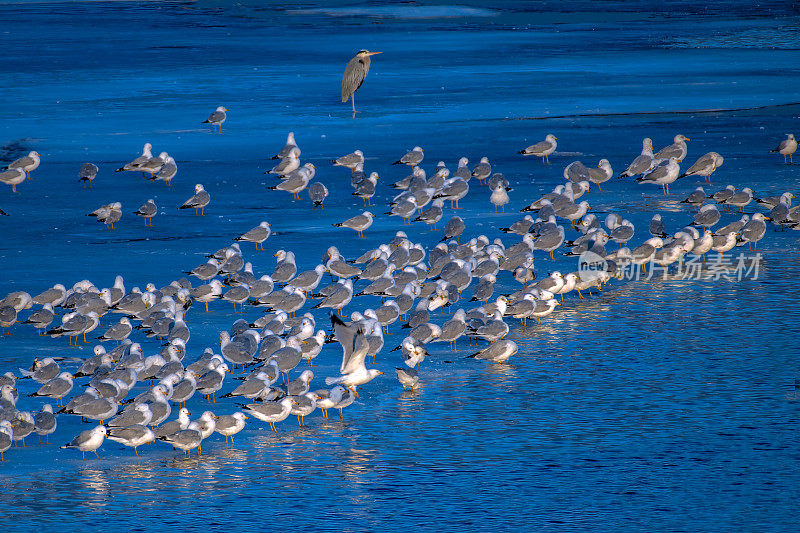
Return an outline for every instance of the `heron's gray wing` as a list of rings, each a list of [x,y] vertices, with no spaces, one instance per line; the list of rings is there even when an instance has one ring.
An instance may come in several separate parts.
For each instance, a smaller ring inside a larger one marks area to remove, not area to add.
[[[365,78],[367,70],[366,66],[361,58],[355,57],[349,61],[345,69],[342,80],[342,102],[346,102],[362,84]]]

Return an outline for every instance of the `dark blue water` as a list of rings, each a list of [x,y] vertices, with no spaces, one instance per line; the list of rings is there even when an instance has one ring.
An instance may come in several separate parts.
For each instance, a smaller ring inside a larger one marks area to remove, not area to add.
[[[692,138],[686,163],[713,149],[726,157],[710,188],[751,186],[759,196],[797,190],[798,171],[767,152],[797,125],[800,48],[798,12],[783,4],[696,3],[559,3],[303,5],[264,6],[254,3],[25,2],[0,4],[0,86],[4,99],[0,138],[11,158],[35,148],[43,164],[15,195],[3,186],[0,207],[13,216],[2,218],[0,295],[90,279],[101,288],[122,273],[127,287],[166,284],[263,219],[276,231],[263,252],[242,246],[257,273],[271,272],[277,248],[294,249],[300,270],[312,268],[332,241],[350,258],[389,239],[399,229],[430,248],[442,237],[421,225],[406,227],[381,213],[394,192],[386,185],[407,175],[389,164],[415,145],[424,146],[426,171],[441,159],[454,168],[459,157],[488,157],[514,186],[506,214],[493,214],[488,191],[476,185],[461,203],[468,233],[517,242],[497,230],[519,218],[518,210],[562,181],[561,172],[569,161],[607,158],[618,172],[638,153],[645,135],[664,147],[677,132]],[[269,528],[359,530],[447,529],[558,530],[788,531],[796,529],[798,397],[796,281],[800,271],[797,233],[770,231],[760,245],[764,258],[759,279],[739,282],[682,280],[614,282],[599,296],[580,301],[573,295],[540,326],[509,333],[522,350],[505,365],[482,365],[435,343],[421,370],[423,387],[407,394],[391,376],[400,356],[387,351],[403,338],[396,324],[376,365],[388,374],[361,388],[362,400],[346,410],[344,423],[309,416],[305,430],[286,420],[277,435],[252,422],[229,448],[217,434],[205,443],[203,457],[186,460],[161,443],[143,448],[139,460],[117,443],[104,443],[99,461],[45,444],[11,449],[0,467],[0,523],[5,530],[108,528],[255,531]],[[586,197],[601,216],[613,209],[637,224],[636,244],[647,238],[646,223],[657,210],[673,232],[692,220],[678,200],[701,183],[690,178],[676,182],[669,202],[654,188],[614,180]],[[265,188],[276,180],[263,174],[290,130],[330,192],[324,211]],[[351,194],[347,170],[329,167],[329,160],[358,148],[382,178],[374,201],[379,215],[364,241],[331,225],[363,210]],[[16,325],[13,336],[0,338],[0,373],[29,365],[34,356],[86,357],[89,352]],[[176,157],[180,171],[171,188],[112,170],[134,157],[146,141]],[[360,112],[354,121],[338,97],[343,65],[360,48],[381,51],[356,99]],[[187,317],[192,332],[188,358],[197,357],[236,318],[221,302],[208,315],[196,306]],[[515,154],[549,132],[560,139],[551,167]],[[122,202],[126,214],[113,232],[84,214],[112,200]],[[190,196],[195,183],[203,183],[213,199],[203,218],[174,209]],[[338,369],[339,348],[332,344],[319,356],[315,385]],[[221,136],[199,123],[219,104],[230,110]],[[76,171],[87,160],[101,167],[93,190],[81,190]],[[161,207],[151,229],[130,213],[150,197]],[[539,273],[575,270],[576,262],[560,256],[553,264],[542,254],[536,258]],[[65,443],[86,426],[62,416],[52,442]],[[349,313],[378,303],[365,297],[347,307]],[[19,407],[37,411],[43,401],[24,397]],[[517,288],[506,272],[495,293]],[[222,415],[235,407],[223,402],[212,408]],[[197,399],[189,407],[196,416],[206,407]],[[149,355],[157,344],[138,338]],[[22,396],[34,388],[20,380]]]

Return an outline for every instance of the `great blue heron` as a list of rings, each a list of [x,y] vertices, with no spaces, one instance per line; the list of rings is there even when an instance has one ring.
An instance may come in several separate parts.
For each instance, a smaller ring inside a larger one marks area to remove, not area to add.
[[[371,62],[370,56],[382,53],[380,52],[370,52],[367,50],[360,50],[348,63],[343,74],[342,85],[342,103],[346,102],[348,99],[352,99],[353,114],[357,113],[354,106],[354,95],[356,91],[362,84],[369,70]]]

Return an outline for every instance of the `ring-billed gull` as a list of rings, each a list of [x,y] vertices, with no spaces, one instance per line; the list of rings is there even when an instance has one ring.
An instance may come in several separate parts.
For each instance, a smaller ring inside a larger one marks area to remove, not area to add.
[[[186,209],[191,208],[195,210],[196,215],[204,215],[204,209],[210,201],[210,194],[204,189],[202,184],[196,184],[194,190],[195,194],[184,202],[178,209]]]
[[[510,198],[506,191],[505,187],[499,182],[492,192],[490,196],[490,201],[495,207],[495,213],[497,212],[497,208],[501,207],[504,214],[504,209],[506,204],[510,202]]]
[[[374,216],[370,211],[365,211],[361,214],[353,217],[341,223],[331,224],[335,227],[345,227],[357,231],[359,238],[364,238],[363,231],[369,228],[373,222]]]
[[[405,368],[397,367],[395,368],[398,380],[403,387],[404,391],[408,389],[415,390],[419,385],[419,375],[418,371],[412,368]]]
[[[244,410],[254,418],[269,423],[273,431],[277,433],[277,429],[274,423],[283,421],[290,415],[293,404],[293,398],[287,396],[277,401],[269,401],[261,403],[239,404]]]
[[[227,120],[227,114],[228,109],[223,106],[218,106],[215,111],[211,113],[207,119],[201,123],[210,123],[214,128],[214,130],[216,133],[218,129],[221,134],[222,124]]]
[[[442,198],[451,202],[451,208],[456,209],[461,209],[458,204],[459,200],[465,197],[469,191],[469,185],[463,178],[453,178],[447,181],[446,181],[442,189],[434,195],[434,199]]]
[[[186,429],[190,423],[189,415],[192,414],[185,407],[180,409],[179,414],[177,419],[160,425],[159,427],[154,430],[155,436],[158,438],[167,435],[171,435],[183,429]],[[173,401],[176,401],[175,396],[173,393]]]
[[[665,165],[659,166],[650,172],[636,179],[637,182],[655,183],[656,184],[661,185],[665,195],[669,195],[669,184],[673,183],[678,177],[680,170],[680,168],[675,157],[670,157],[669,162]]]
[[[703,176],[706,183],[711,183],[711,175],[724,163],[724,159],[718,152],[710,152],[700,157],[686,172],[685,172],[678,177],[680,178],[694,175]]]
[[[45,303],[42,308],[32,313],[26,320],[21,323],[26,324],[31,324],[36,328],[39,335],[44,335],[44,332],[48,326],[52,323],[55,317],[52,303]]]
[[[492,169],[491,165],[489,161],[488,157],[482,157],[479,163],[473,167],[471,176],[477,179],[482,183],[491,175]]]
[[[364,156],[362,150],[355,150],[354,152],[349,154],[345,155],[333,160],[333,166],[343,166],[352,170],[353,170],[359,165],[363,165],[364,161]]]
[[[798,144],[793,134],[789,133],[791,134],[787,134],[787,139],[783,140],[776,148],[769,151],[772,153],[779,153],[784,156],[784,160],[785,164],[793,164],[792,156],[797,149]],[[789,155],[789,159],[787,162],[786,156]]]
[[[686,199],[680,201],[680,203],[687,203],[696,209],[705,202],[708,197],[702,186],[698,186]]]
[[[527,147],[519,152],[521,154],[526,156],[533,155],[541,157],[543,164],[550,164],[549,157],[555,150],[557,146],[557,137],[551,134],[547,134],[545,140]]]
[[[328,195],[328,190],[324,184],[318,181],[310,184],[307,188],[308,193],[310,198],[314,205],[314,209],[318,208],[316,207],[324,208],[323,203],[325,199]]]
[[[140,170],[140,167],[149,161],[152,157],[152,146],[149,142],[144,144],[142,154],[127,164],[120,168],[116,169],[116,172],[125,171],[135,171]],[[143,171],[143,178],[145,173]]]
[[[97,221],[102,222],[110,229],[114,229],[114,223],[119,221],[122,216],[122,204],[119,202],[114,202],[102,206],[87,215],[88,216],[95,216]]]
[[[198,422],[191,422],[186,428],[170,435],[165,435],[157,438],[168,443],[183,451],[186,457],[191,455],[191,450],[197,448],[201,445],[202,436]]]
[[[69,372],[61,372],[58,376],[45,383],[35,392],[29,395],[32,396],[43,396],[58,400],[59,407],[62,403],[62,398],[68,394],[73,389],[73,375]]]
[[[79,171],[79,181],[82,181],[84,188],[87,181],[91,189],[93,181],[94,180],[99,170],[95,164],[86,162],[82,165]]]
[[[143,424],[133,424],[126,427],[117,427],[109,429],[107,433],[107,438],[114,441],[129,447],[133,447],[137,457],[138,455],[138,447],[147,444],[154,442],[156,436],[154,432]]]
[[[411,166],[418,166],[422,161],[424,157],[424,151],[420,146],[415,146],[412,150],[407,153],[398,160],[393,163],[393,165],[404,164]]]
[[[285,146],[274,156],[270,159],[282,159],[288,156],[292,149],[297,149],[297,155],[300,156],[300,151],[296,143],[295,138],[293,132],[288,132],[287,138]]]
[[[145,226],[152,226],[152,219],[157,213],[157,206],[152,198],[145,203],[141,206],[133,213],[143,218]]]
[[[748,205],[753,199],[754,195],[752,190],[748,187],[744,187],[741,191],[735,193],[722,203],[725,205],[729,205],[740,208],[739,209],[741,213],[744,207]]]
[[[377,172],[372,172],[369,177],[361,181],[356,189],[352,194],[353,196],[357,196],[361,198],[365,201],[365,206],[372,206],[371,199],[375,194],[376,187],[379,176]]]
[[[26,180],[26,175],[24,170],[20,168],[14,168],[1,172],[0,173],[0,182],[7,184],[12,186],[12,192],[17,193],[16,186],[20,184]]]
[[[256,250],[264,250],[263,243],[268,239],[272,232],[269,223],[263,220],[259,225],[236,238],[233,240],[252,242],[256,244]]]
[[[514,341],[503,339],[492,343],[488,347],[473,354],[467,357],[485,360],[496,363],[500,363],[505,361],[518,352],[518,346]]]
[[[165,181],[167,186],[171,186],[172,179],[176,176],[178,169],[174,157],[168,156],[163,164],[155,175],[151,176],[151,181]]]
[[[757,242],[764,237],[767,227],[766,222],[769,218],[760,213],[754,213],[751,218],[750,221],[745,224],[739,233],[740,237],[740,242],[747,242],[750,250],[754,252],[757,248]]]
[[[265,173],[281,176],[286,176],[296,170],[300,167],[299,153],[299,149],[295,148],[290,150],[289,154],[285,157],[276,165],[271,169]]]
[[[325,381],[328,386],[335,383],[344,385],[357,397],[356,387],[370,381],[384,372],[374,369],[367,369],[365,365],[365,359],[369,349],[369,343],[364,333],[358,325],[349,326],[336,316],[331,314],[331,321],[338,341],[343,349],[342,361],[339,371],[341,375],[337,377],[328,377]]]
[[[230,415],[222,415],[217,418],[215,427],[215,431],[225,436],[226,442],[229,437],[232,445],[234,442],[233,436],[243,430],[245,426],[245,421],[248,417],[244,413],[236,412]]]
[[[265,187],[269,190],[280,190],[292,193],[294,200],[300,200],[299,193],[303,191],[307,186],[312,176],[307,172],[293,172],[287,179],[276,185]]]
[[[341,385],[338,385],[329,390],[322,389],[314,391],[318,398],[317,401],[317,407],[321,409],[323,418],[329,419],[327,409],[335,408],[343,398],[343,397],[350,392]]]
[[[715,204],[706,204],[700,208],[699,212],[694,217],[694,224],[708,228],[719,222],[721,215]]]
[[[446,240],[455,238],[459,243],[458,239],[463,233],[466,228],[466,226],[462,218],[458,216],[454,216],[445,224],[444,231],[444,235],[440,242],[444,242]]]
[[[652,139],[648,138],[644,138],[642,143],[643,147],[640,155],[635,158],[631,163],[618,177],[634,176],[645,173],[652,169],[655,163],[653,153]]]
[[[431,231],[438,231],[436,225],[443,215],[443,207],[444,199],[441,198],[434,200],[433,204],[420,215],[413,220],[416,221],[422,221],[431,226]]]
[[[738,232],[734,231],[723,235],[717,235],[713,237],[712,249],[720,254],[720,258],[722,258],[723,254],[733,248],[737,243],[737,239],[739,236]],[[764,231],[766,231],[766,224],[764,224]]]
[[[658,151],[654,156],[654,159],[658,162],[672,158],[675,158],[676,162],[681,162],[686,157],[688,148],[685,142],[691,140],[680,133],[674,137],[674,143]]]
[[[148,404],[144,403],[138,403],[129,408],[125,409],[122,413],[111,419],[106,425],[111,428],[115,427],[120,428],[131,426],[136,424],[145,425],[149,424],[152,419],[153,414]]]
[[[28,155],[13,161],[8,167],[9,169],[18,168],[22,169],[25,173],[26,176],[29,180],[31,172],[40,166],[40,154],[35,151],[31,151]]]
[[[51,357],[41,359],[35,358],[29,370],[23,369],[19,369],[23,379],[28,378],[32,379],[41,385],[55,378],[61,373],[61,369],[58,363]]]
[[[82,457],[85,461],[85,452],[88,451],[94,452],[98,458],[97,449],[102,445],[107,433],[106,426],[100,425],[89,430],[83,431],[70,442],[61,447],[62,449],[71,448],[79,449],[82,453]]]
[[[56,417],[50,404],[45,404],[38,413],[34,414],[34,420],[35,430],[39,436],[45,435],[47,443],[49,443],[49,435],[53,433],[56,429],[57,425]]]
[[[159,171],[164,165],[169,157],[169,154],[166,152],[161,152],[159,155],[151,158],[148,161],[137,167],[137,170],[141,170],[143,173],[143,177],[146,177],[145,174],[150,174],[151,178],[152,177],[159,172]]]

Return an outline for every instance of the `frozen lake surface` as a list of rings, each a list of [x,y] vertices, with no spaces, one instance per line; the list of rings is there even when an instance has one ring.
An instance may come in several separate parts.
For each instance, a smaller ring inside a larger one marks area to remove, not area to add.
[[[262,252],[241,246],[257,274],[273,272],[276,249],[295,250],[299,270],[312,269],[331,243],[350,259],[403,231],[430,250],[443,236],[418,222],[409,227],[384,214],[396,191],[389,186],[409,173],[391,163],[415,145],[423,146],[428,175],[441,159],[453,170],[462,155],[473,164],[486,155],[514,187],[505,214],[493,214],[488,190],[473,182],[460,212],[470,236],[502,237],[509,246],[520,239],[499,231],[521,217],[520,209],[560,183],[565,164],[607,158],[617,174],[640,152],[643,136],[663,148],[679,132],[691,138],[685,166],[712,149],[726,158],[707,190],[751,186],[759,197],[798,191],[798,168],[767,152],[789,133],[798,133],[800,69],[800,13],[781,3],[744,6],[737,2],[570,2],[427,3],[259,6],[258,2],[0,2],[0,89],[5,98],[0,141],[6,160],[36,149],[43,163],[15,195],[4,184],[0,190],[0,232],[0,296],[19,289],[36,294],[58,282],[69,287],[86,277],[102,288],[123,274],[126,287],[167,284],[264,219],[275,231]],[[270,528],[322,530],[561,530],[795,531],[798,475],[798,315],[795,295],[800,268],[798,232],[770,230],[759,245],[763,258],[759,279],[612,281],[603,293],[581,301],[572,293],[555,313],[527,330],[508,318],[519,353],[501,366],[464,359],[475,347],[430,344],[418,392],[403,392],[393,374],[401,356],[388,352],[404,338],[396,322],[375,365],[387,374],[360,388],[361,397],[340,421],[313,414],[302,429],[291,416],[274,433],[253,419],[230,447],[217,435],[206,440],[202,457],[187,460],[162,443],[142,447],[139,459],[121,445],[106,440],[97,459],[57,448],[89,425],[62,415],[50,443],[11,448],[0,465],[0,529],[74,531],[88,526],[131,531],[171,526],[179,530],[261,531]],[[645,241],[651,214],[660,211],[671,233],[691,222],[689,208],[679,202],[702,181],[687,177],[673,184],[669,200],[656,188],[615,179],[585,196],[598,216],[617,211],[637,225],[632,245]],[[278,180],[263,173],[290,131],[331,192],[323,210],[312,210],[308,198],[264,189]],[[374,223],[363,239],[331,225],[363,211],[361,200],[352,196],[347,169],[331,167],[329,160],[359,148],[366,156],[365,170],[380,172]],[[89,357],[92,343],[75,349],[18,324],[0,340],[0,373],[29,365],[34,357]],[[238,317],[221,301],[207,315],[198,303],[186,316],[192,333],[186,361],[198,357]],[[180,170],[171,187],[113,170],[136,156],[145,141],[175,157]],[[357,96],[358,117],[339,101],[341,73],[355,50],[382,50]],[[560,139],[550,167],[516,153],[549,133]],[[317,359],[314,389],[338,371],[340,347],[331,343]],[[177,209],[197,182],[213,196],[204,218]],[[536,252],[538,276],[576,270],[575,259]],[[117,200],[125,212],[115,231],[84,214]],[[220,104],[230,109],[222,136],[199,123]],[[76,175],[86,160],[101,167],[93,189],[82,189]],[[160,206],[151,229],[131,213],[150,197]],[[30,380],[18,382],[21,409],[39,410]],[[518,284],[503,271],[494,294],[516,290]],[[348,313],[380,303],[364,296],[346,307]],[[197,397],[188,405],[195,419],[207,406]],[[148,356],[159,346],[135,332]],[[221,415],[237,407],[221,402],[212,408]],[[263,311],[247,306],[245,317],[254,321]],[[327,327],[326,312],[316,312],[318,326]],[[108,315],[98,333],[120,316]],[[740,216],[724,213],[722,224]]]

